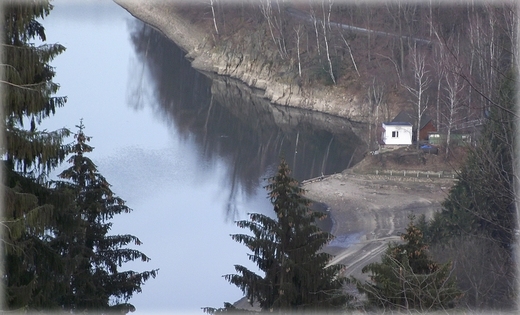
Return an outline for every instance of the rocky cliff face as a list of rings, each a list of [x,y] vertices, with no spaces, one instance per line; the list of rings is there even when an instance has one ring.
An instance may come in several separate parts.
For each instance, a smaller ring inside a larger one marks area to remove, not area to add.
[[[236,33],[240,40],[226,42],[215,45],[213,38],[187,19],[179,15],[167,2],[157,1],[143,3],[135,1],[114,0],[137,18],[151,25],[159,30],[172,40],[187,53],[186,57],[192,60],[192,66],[196,69],[231,77],[239,80],[251,87],[261,90],[264,97],[273,103],[284,106],[295,107],[342,117],[362,124],[368,120],[363,113],[363,101],[357,97],[346,95],[344,90],[336,87],[319,85],[303,90],[296,80],[288,76],[290,65],[285,65],[276,64],[272,61],[278,52],[266,50],[262,46],[264,35],[262,30],[242,34]]]
[[[199,55],[191,52],[188,56],[194,59],[192,64],[196,69],[214,72],[220,75],[230,76],[243,82],[249,86],[264,91],[264,97],[276,104],[286,106],[296,107],[308,110],[316,111],[338,116],[362,123],[365,119],[362,114],[362,102],[355,97],[349,97],[341,89],[333,87],[325,87],[320,84],[310,89],[306,87],[305,91],[297,84],[297,80],[287,77],[286,74],[290,72],[289,66],[274,64],[271,60],[275,59],[276,51],[266,51],[259,47],[255,47],[261,43],[254,38],[259,34],[252,33],[241,36],[241,43],[227,43],[222,46],[205,51],[200,51]]]

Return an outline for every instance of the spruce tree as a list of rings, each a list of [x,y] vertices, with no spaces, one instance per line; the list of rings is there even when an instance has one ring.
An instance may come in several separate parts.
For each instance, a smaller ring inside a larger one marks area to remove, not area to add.
[[[456,271],[459,287],[466,292],[464,302],[471,307],[512,308],[516,303],[517,282],[513,279],[517,276],[515,253],[515,242],[517,242],[518,220],[516,203],[518,198],[515,169],[518,157],[517,74],[512,70],[504,75],[498,94],[499,98],[489,110],[487,120],[474,146],[468,147],[468,156],[458,175],[456,181],[442,205],[443,209],[436,214],[425,230],[429,242],[445,255],[451,255],[457,266]]]
[[[290,177],[290,171],[286,162],[282,159],[276,175],[270,179],[266,188],[269,192],[269,198],[274,207],[275,219],[256,213],[250,214],[250,219],[236,222],[239,227],[249,229],[253,234],[234,234],[232,238],[248,247],[253,253],[247,255],[265,275],[259,275],[240,265],[235,266],[236,273],[224,276],[227,280],[241,289],[251,304],[258,303],[263,310],[271,311],[275,310],[290,311],[313,310],[323,310],[345,307],[348,299],[343,290],[345,280],[340,274],[343,267],[339,265],[327,266],[331,257],[320,250],[332,239],[332,235],[323,231],[316,225],[316,221],[324,218],[324,214],[312,210],[308,199],[303,196],[304,192],[299,186],[297,181]]]
[[[370,273],[370,281],[362,282],[354,278],[359,291],[366,294],[368,298],[368,305],[378,307],[376,308],[428,311],[453,307],[457,299],[461,296],[461,292],[457,289],[454,279],[450,279],[451,263],[439,264],[431,259],[427,251],[428,247],[424,241],[422,232],[414,223],[412,218],[405,232],[402,236],[403,244],[392,243],[384,253],[380,262],[371,263],[362,269],[362,273]]]
[[[47,1],[8,1],[3,4],[4,24],[3,63],[4,61],[2,85],[4,95],[3,108],[6,140],[4,149],[5,159],[10,168],[35,177],[54,168],[63,160],[67,153],[62,146],[62,141],[68,134],[68,130],[64,129],[51,132],[37,130],[37,126],[46,118],[55,113],[56,109],[64,105],[67,97],[54,96],[59,88],[58,84],[52,81],[56,73],[49,63],[66,48],[59,44],[47,44],[36,46],[31,42],[37,39],[44,42],[46,38],[44,26],[36,20],[47,16],[52,9],[52,5]]]
[[[509,251],[512,257],[515,238],[515,229],[518,229],[517,223],[515,201],[517,197],[514,182],[515,178],[514,164],[517,159],[517,131],[516,120],[517,82],[512,70],[503,80],[499,93],[500,98],[496,105],[490,109],[489,117],[474,148],[470,148],[467,159],[458,175],[458,179],[443,204],[443,210],[435,216],[428,231],[431,236],[433,242],[443,242],[451,238],[460,236],[479,237],[493,240],[496,244]]]
[[[140,245],[141,241],[133,235],[108,235],[112,225],[110,221],[115,215],[131,212],[124,201],[113,193],[107,180],[99,173],[95,164],[86,155],[94,149],[86,143],[91,139],[84,134],[84,124],[79,124],[71,154],[67,161],[71,165],[59,175],[62,181],[55,182],[56,190],[63,195],[72,196],[72,202],[58,217],[58,222],[50,246],[58,252],[67,263],[62,279],[67,285],[66,291],[57,302],[62,309],[75,312],[116,310],[131,311],[135,309],[128,301],[134,293],[141,292],[141,285],[151,277],[155,278],[157,270],[139,272],[118,270],[127,262],[137,260],[148,262],[149,258],[141,252],[127,247],[128,244]]]
[[[2,244],[5,248],[5,264],[3,269],[2,284],[7,308],[32,307],[36,308],[49,307],[50,295],[60,293],[60,285],[54,279],[63,266],[57,254],[48,246],[46,233],[55,223],[54,211],[56,207],[48,202],[51,192],[42,184],[48,172],[59,164],[66,156],[68,148],[62,144],[64,137],[68,136],[69,131],[65,129],[49,132],[36,129],[41,121],[54,113],[57,108],[64,105],[66,98],[55,96],[59,86],[52,81],[55,73],[49,62],[66,49],[62,45],[54,44],[37,46],[31,42],[37,39],[46,41],[44,26],[36,20],[48,15],[52,8],[48,1],[3,1],[2,6],[3,27],[2,58],[2,77],[0,84],[2,91],[2,128],[6,134],[2,144],[3,164],[2,162],[4,205],[2,223]]]

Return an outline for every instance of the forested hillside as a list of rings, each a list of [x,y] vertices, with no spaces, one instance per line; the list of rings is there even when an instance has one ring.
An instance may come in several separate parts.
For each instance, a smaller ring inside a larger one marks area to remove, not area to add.
[[[404,2],[352,3],[321,0],[308,2],[271,0],[231,2],[211,0],[183,6],[176,4],[173,11],[205,30],[213,46],[212,53],[224,59],[226,63],[224,74],[235,75],[239,66],[251,70],[251,76],[258,75],[289,85],[291,89],[281,92],[280,100],[289,95],[314,96],[317,89],[327,91],[343,101],[340,106],[351,107],[342,109],[351,119],[368,122],[374,127],[381,122],[393,119],[398,112],[404,109],[412,111],[417,122],[424,115],[430,115],[438,131],[449,133],[479,126],[488,115],[490,107],[496,104],[498,87],[505,71],[511,67],[517,53],[515,42],[517,19],[513,2],[488,3],[464,2],[452,5],[436,5],[423,2]],[[374,131],[366,140],[371,143],[375,142]],[[259,85],[252,77],[249,83]],[[324,108],[333,112],[342,111]]]

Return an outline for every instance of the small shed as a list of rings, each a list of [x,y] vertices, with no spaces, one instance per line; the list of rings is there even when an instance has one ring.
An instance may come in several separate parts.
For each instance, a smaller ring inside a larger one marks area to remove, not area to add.
[[[425,113],[422,114],[420,123],[419,128],[419,140],[428,140],[428,134],[437,131],[431,117]],[[402,110],[391,122],[408,122],[415,126],[417,114],[415,114],[410,111]],[[415,140],[416,131],[414,127],[413,140]]]
[[[405,122],[397,122],[391,121],[393,122],[382,122],[382,130],[383,130],[381,138],[382,142],[386,145],[412,145],[412,124]]]

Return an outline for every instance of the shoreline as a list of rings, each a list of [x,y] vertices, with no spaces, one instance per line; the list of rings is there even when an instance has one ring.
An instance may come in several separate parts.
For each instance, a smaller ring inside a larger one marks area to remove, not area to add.
[[[221,76],[226,76],[238,80],[251,88],[263,92],[263,97],[273,104],[307,110],[319,113],[323,113],[343,118],[355,123],[367,123],[363,113],[363,101],[354,95],[348,95],[345,91],[335,87],[318,86],[302,90],[298,84],[294,82],[289,83],[278,80],[262,69],[266,66],[260,62],[264,59],[243,61],[229,60],[215,52],[215,47],[210,36],[195,24],[183,19],[172,10],[171,3],[155,0],[144,3],[134,0],[112,0],[118,5],[130,13],[134,17],[156,29],[178,45],[186,54],[186,58],[190,60],[193,68],[199,71],[209,72]],[[266,58],[264,63],[269,63]]]
[[[330,233],[339,238],[345,236],[348,246],[341,242],[336,246],[327,245],[323,250],[333,256],[329,264],[341,264],[345,266],[344,276],[348,278],[353,276],[360,280],[368,280],[368,275],[361,273],[362,268],[367,264],[378,261],[390,242],[400,241],[400,233],[404,231],[409,221],[407,216],[410,212],[416,215],[424,214],[430,217],[436,209],[440,209],[440,203],[445,197],[454,180],[442,178],[433,179],[427,178],[403,178],[380,175],[365,175],[355,174],[350,170],[346,170],[340,173],[313,179],[302,181],[302,187],[305,191],[305,196],[314,202],[326,205],[333,223]],[[247,310],[259,310],[258,306],[252,306],[247,302],[247,298],[243,297],[234,303],[235,307]],[[389,214],[390,220],[386,220],[381,214]]]
[[[137,19],[154,28],[171,40],[185,52],[188,54],[197,54],[199,51],[199,46],[204,40],[205,34],[192,25],[188,25],[182,21],[182,19],[169,9],[167,1],[152,0],[147,2],[142,2],[138,0],[112,0],[118,5]]]
[[[325,250],[335,256],[336,263],[354,264],[346,258],[358,257],[356,263],[367,262],[367,253],[380,253],[389,241],[399,239],[399,235],[407,227],[409,214],[431,216],[440,206],[453,182],[449,179],[421,179],[395,178],[379,175],[361,175],[346,171],[326,177],[321,180],[302,182],[307,198],[328,205],[332,222],[331,233],[337,237],[351,233],[362,233],[358,244],[345,248],[329,246]],[[317,113],[323,113],[352,120],[352,114],[356,111],[338,111],[332,102],[317,92],[312,92],[313,97],[294,103],[298,96],[291,91],[286,95],[283,86],[276,82],[266,82],[261,78],[257,80],[244,80],[220,69],[217,61],[212,59],[207,35],[194,25],[183,20],[165,3],[161,1],[140,2],[135,0],[113,0],[117,4],[136,18],[158,30],[186,52],[186,57],[192,60],[192,67],[220,75],[228,76],[238,80],[251,87],[264,91],[264,96],[273,104],[311,110]],[[248,81],[261,82],[261,86],[248,84]],[[341,260],[337,257],[348,257]],[[351,273],[357,272],[351,268]]]
[[[328,176],[318,180],[302,181],[302,187],[305,191],[305,196],[315,202],[327,205],[334,219],[333,234],[340,235],[353,231],[354,222],[364,223],[363,216],[389,212],[402,216],[394,219],[393,226],[387,233],[379,232],[379,236],[388,236],[400,228],[405,228],[408,222],[408,214],[413,214],[417,217],[422,214],[428,217],[441,207],[441,203],[445,198],[451,186],[456,180],[449,178],[439,178],[435,177],[429,178],[401,177],[382,175],[356,174],[349,169],[342,172]],[[348,214],[352,217],[350,222],[342,224],[341,218]],[[378,229],[384,229],[392,222],[386,222]],[[403,219],[407,222],[403,227],[400,223]],[[370,228],[365,223],[361,227]],[[406,214],[403,218],[403,210]]]
[[[353,275],[358,278],[366,277],[360,271],[366,264],[377,261],[386,248],[389,242],[400,240],[400,236],[408,225],[410,215],[415,215],[416,219],[423,214],[428,218],[432,217],[433,213],[441,209],[441,203],[446,197],[450,187],[456,181],[445,178],[412,178],[378,175],[368,175],[354,174],[351,170],[346,170],[341,173],[331,175],[320,180],[305,182],[301,185],[307,198],[327,205],[334,223],[331,232],[334,236],[341,238],[347,238],[352,235],[359,235],[356,241],[349,243],[347,247],[341,244],[324,247],[324,251],[334,256],[331,264],[341,263],[345,265],[347,276]]]

